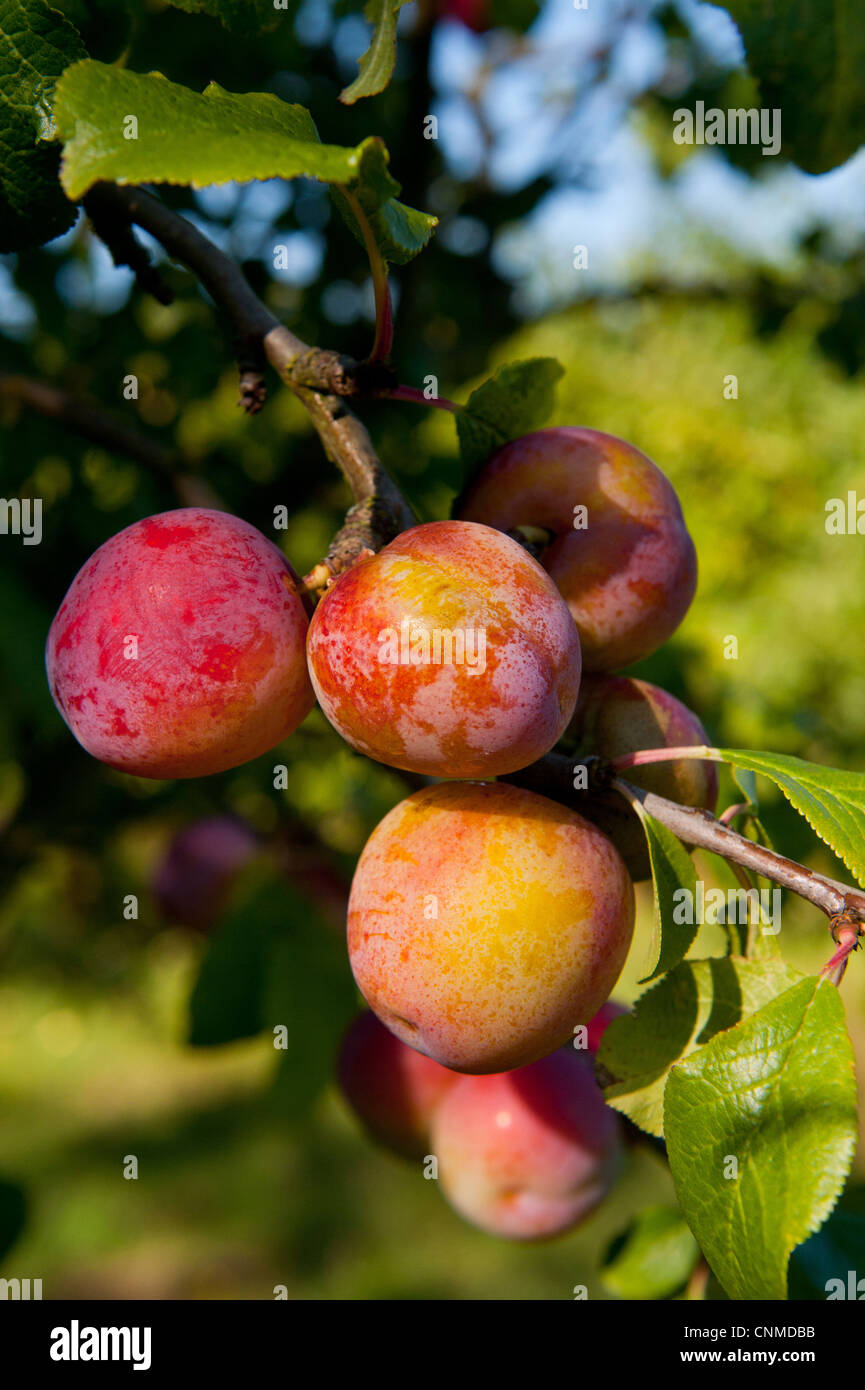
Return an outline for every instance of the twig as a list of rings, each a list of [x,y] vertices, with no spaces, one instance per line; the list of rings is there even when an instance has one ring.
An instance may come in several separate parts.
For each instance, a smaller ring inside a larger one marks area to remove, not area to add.
[[[668,828],[687,845],[705,849],[766,877],[811,902],[831,918],[848,912],[856,922],[865,922],[865,892],[821,874],[743,836],[703,809],[686,807],[615,778],[611,785],[630,802],[639,801],[647,813]],[[578,808],[581,791],[574,789],[574,761],[562,754],[551,753],[528,767],[501,779],[535,791]],[[599,759],[585,759],[580,765],[588,770],[589,791],[609,783],[607,774],[612,764],[603,764]]]
[[[355,502],[323,561],[319,575],[335,576],[365,550],[378,550],[401,531],[417,524],[413,511],[379,461],[366,428],[338,395],[308,386],[317,352],[280,323],[254,292],[239,266],[182,216],[143,189],[100,184],[103,197],[124,208],[127,218],[153,235],[168,252],[194,272],[232,324],[241,363],[248,362],[250,375],[268,359],[282,380],[307,408],[328,457],[338,466],[350,487]],[[322,354],[322,371],[333,371],[334,353]]]
[[[122,217],[149,232],[170,255],[192,269],[204,287],[226,315],[234,331],[236,356],[248,397],[261,398],[265,360],[263,345],[265,335],[280,324],[254,292],[239,267],[189,221],[141,188],[99,183],[87,196],[88,211],[96,209],[98,218]],[[306,345],[285,330],[285,341],[293,358],[306,350]]]
[[[616,779],[612,785],[630,799],[639,801],[647,813],[664,825],[686,843],[718,854],[795,892],[821,909],[830,918],[845,912],[852,912],[857,919],[865,922],[865,892],[827,877],[739,834],[703,809],[684,807],[655,794]]]
[[[134,272],[138,285],[164,305],[171,305],[174,295],[151,262],[146,250],[136,239],[128,220],[117,207],[104,197],[102,189],[97,185],[84,200],[84,208],[97,235],[107,245],[116,266],[127,266]]]
[[[32,410],[114,453],[120,453],[137,462],[150,472],[164,479],[173,488],[182,504],[225,510],[224,504],[205,479],[189,471],[180,454],[138,432],[99,405],[71,394],[45,382],[23,376],[0,372],[0,399]]]

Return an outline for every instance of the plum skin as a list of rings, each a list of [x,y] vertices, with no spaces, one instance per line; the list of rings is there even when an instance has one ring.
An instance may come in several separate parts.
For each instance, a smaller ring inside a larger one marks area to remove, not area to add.
[[[625,441],[600,431],[574,427],[556,427],[533,432],[503,445],[488,459],[460,502],[459,516],[508,531],[521,525],[542,528],[553,536],[538,558],[565,597],[579,630],[585,671],[614,670],[631,664],[653,653],[677,628],[691,604],[697,581],[697,556],[674,489],[652,460]],[[579,506],[587,507],[587,526],[575,530],[575,510]]]
[[[295,729],[315,703],[304,659],[308,618],[297,577],[278,548],[251,525],[229,514],[202,508],[182,508],[138,521],[103,543],[76,575],[52,623],[46,645],[46,667],[54,702],[79,743],[96,758],[121,771],[148,778],[194,778],[236,767],[270,750]],[[131,656],[130,638],[137,639],[137,656]]]
[[[445,1068],[401,1041],[380,1022],[374,1013],[368,1010],[359,1015],[347,1029],[341,1045],[337,1069],[338,1083],[343,1096],[370,1136],[394,1152],[409,1159],[423,1159],[429,1151],[431,1121],[441,1100],[457,1079],[458,1074]]]
[[[444,1195],[460,1215],[490,1234],[522,1241],[548,1239],[571,1230],[586,1220],[608,1193],[620,1171],[622,1149],[617,1115],[605,1105],[589,1060],[564,1049],[530,1065],[501,1074],[461,1077],[444,1097],[433,1119],[432,1144],[439,1166],[439,1179]]]
[[[575,1025],[588,1024],[614,988],[630,944],[634,920],[634,888],[617,850],[595,826],[573,811],[536,794],[505,784],[448,782],[421,789],[393,808],[377,827],[360,855],[350,894],[347,933],[350,963],[359,989],[374,1012],[402,1040],[451,1070],[474,1073],[498,1072],[533,1062],[572,1038]]]
[[[516,542],[489,527],[461,522],[434,522],[405,531],[379,553],[360,560],[335,581],[322,598],[310,624],[307,649],[311,679],[325,716],[348,743],[371,758],[397,768],[434,776],[466,778],[503,775],[528,765],[548,751],[563,733],[576,705],[581,669],[579,636],[564,601],[540,565]],[[476,659],[482,635],[484,660],[405,660],[409,650],[388,649],[386,635],[401,634],[404,623],[432,643],[437,633],[473,633]]]

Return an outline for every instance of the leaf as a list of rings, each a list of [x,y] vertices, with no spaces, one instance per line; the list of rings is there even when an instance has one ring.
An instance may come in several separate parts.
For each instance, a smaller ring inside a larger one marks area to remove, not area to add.
[[[46,141],[50,138],[49,107],[55,81],[69,64],[85,56],[85,50],[75,27],[41,0],[0,0],[0,197],[0,254],[47,242],[71,227],[77,212],[64,196],[58,180],[58,150]]]
[[[792,1253],[789,1269],[789,1299],[801,1300],[830,1299],[836,1301],[852,1297],[859,1301],[865,1297],[865,1212],[845,1210],[843,1203],[833,1211],[827,1222]]]
[[[756,776],[751,770],[735,767],[731,767],[731,774],[734,781],[742,792],[746,802],[756,808],[758,804]]]
[[[420,252],[429,241],[438,219],[433,216],[408,207],[392,197],[380,202],[374,202],[361,182],[359,197],[380,249],[386,260],[396,264],[405,264]],[[363,233],[348,202],[339,186],[331,187],[331,195],[343,219],[360,244],[365,245]]]
[[[4,1257],[18,1240],[26,1224],[28,1205],[26,1193],[18,1184],[4,1179],[0,1179],[0,1258]]]
[[[631,1300],[658,1300],[670,1297],[685,1285],[699,1257],[699,1247],[681,1213],[673,1207],[653,1206],[641,1211],[629,1228],[610,1245],[600,1270],[601,1281],[608,1290],[621,1298]]]
[[[123,183],[173,183],[199,187],[235,180],[308,177],[353,191],[370,220],[386,259],[402,262],[412,258],[428,240],[436,219],[395,202],[399,186],[389,173],[387,147],[376,137],[369,137],[354,148],[322,144],[309,111],[299,105],[287,103],[270,93],[232,94],[212,82],[200,95],[155,73],[141,75],[89,60],[70,67],[58,85],[55,101],[56,129],[65,143],[61,179],[70,197],[81,197],[98,179]],[[136,138],[126,139],[130,115],[137,120]]]
[[[765,752],[719,749],[723,758],[734,765],[766,776],[778,785],[789,802],[804,816],[817,834],[845,864],[860,885],[865,886],[865,774],[821,766],[787,755]]]
[[[281,1118],[294,1121],[304,1116],[334,1075],[337,1054],[342,1034],[357,1010],[357,997],[344,946],[313,909],[296,899],[291,933],[277,942],[270,963],[263,1007],[264,1027],[272,1033],[273,1027],[285,1026],[287,1036],[274,1083],[273,1096]]]
[[[244,877],[233,898],[233,904],[212,937],[190,998],[190,1024],[188,1042],[195,1046],[217,1046],[256,1036],[264,1027],[263,999],[269,960],[282,913],[281,898],[282,882],[267,877],[262,881],[257,873]]]
[[[735,1028],[716,1037],[671,1070],[665,1092],[665,1136],[672,1175],[680,1205],[717,1279],[732,1299],[786,1299],[787,1266],[791,1250],[824,1222],[842,1189],[855,1149],[857,1122],[853,1058],[838,990],[811,976],[797,983]],[[734,1159],[739,1174],[726,1176]]]
[[[365,18],[375,27],[370,46],[359,60],[360,75],[340,93],[340,101],[351,105],[360,98],[377,94],[387,86],[395,65],[397,23],[400,9],[409,0],[369,0],[364,9]]]
[[[865,13],[849,0],[824,0],[817,6],[810,0],[787,0],[783,7],[774,0],[728,0],[726,7],[741,30],[751,72],[760,84],[762,106],[781,109],[782,152],[810,173],[821,173],[847,160],[865,140],[865,108],[860,97],[865,73]]]
[[[640,983],[653,979],[671,969],[683,959],[697,934],[699,923],[676,923],[676,894],[685,893],[693,904],[696,896],[696,872],[690,855],[675,835],[646,812],[639,801],[635,801],[634,805],[646,833],[653,878],[654,896],[654,921],[649,971]]]
[[[736,1025],[803,977],[781,961],[753,962],[730,956],[680,963],[637,1000],[633,1013],[614,1020],[605,1030],[597,1060],[612,1079],[604,1088],[604,1099],[649,1134],[664,1135],[664,1091],[671,1067],[717,1034]]]
[[[543,425],[554,407],[556,383],[564,373],[564,369],[555,358],[536,358],[505,365],[472,392],[466,405],[456,418],[462,460],[466,470],[472,470],[485,461],[493,451],[505,443]]]
[[[198,1046],[220,1045],[255,1036],[283,1023],[288,1031],[288,1050],[283,1055],[289,1077],[279,1086],[292,1100],[283,1106],[283,1113],[301,1113],[328,1080],[341,1033],[357,1009],[355,990],[343,943],[337,940],[314,905],[265,859],[251,865],[239,878],[229,906],[203,960],[190,1002],[190,1044]]]

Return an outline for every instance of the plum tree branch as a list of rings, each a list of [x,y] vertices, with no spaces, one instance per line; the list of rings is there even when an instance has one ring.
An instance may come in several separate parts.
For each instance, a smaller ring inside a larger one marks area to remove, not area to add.
[[[860,923],[865,922],[865,891],[830,878],[750,840],[702,809],[686,807],[614,777],[611,785],[630,802],[639,801],[647,813],[669,829],[687,845],[704,849],[764,876],[813,903],[831,919],[842,918]],[[579,809],[580,797],[588,794],[573,787],[575,766],[585,765],[589,773],[589,787],[610,784],[602,762],[588,758],[581,764],[562,754],[550,753],[530,766],[502,779],[538,792]]]
[[[401,531],[417,523],[413,511],[377,457],[366,428],[332,388],[338,380],[353,383],[352,395],[364,385],[371,395],[391,382],[390,374],[378,364],[363,371],[363,364],[347,365],[349,360],[308,346],[275,317],[250,286],[241,269],[190,222],[143,188],[98,184],[84,201],[89,214],[102,218],[121,209],[127,220],[151,234],[172,257],[184,263],[197,277],[232,325],[241,374],[242,402],[250,410],[259,409],[264,399],[263,371],[267,360],[307,409],[328,457],[339,467],[353,494],[353,504],[322,562],[307,577],[307,588],[314,594],[366,549],[376,551]]]
[[[0,400],[17,407],[24,407],[52,420],[83,438],[136,461],[150,472],[162,478],[172,487],[182,504],[225,510],[224,504],[205,479],[193,472],[181,454],[139,432],[96,403],[71,394],[51,384],[22,375],[0,372]]]

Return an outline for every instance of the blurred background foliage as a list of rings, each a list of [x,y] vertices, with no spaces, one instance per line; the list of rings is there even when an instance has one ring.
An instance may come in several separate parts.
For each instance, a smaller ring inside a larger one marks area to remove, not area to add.
[[[441,394],[460,400],[499,363],[550,353],[566,366],[553,423],[588,425],[624,436],[654,458],[677,486],[701,561],[700,593],[674,641],[637,669],[695,707],[716,743],[784,751],[842,767],[865,768],[865,679],[859,646],[865,615],[865,553],[860,535],[827,535],[826,502],[862,489],[865,167],[861,158],[816,179],[748,147],[702,150],[673,144],[670,113],[681,103],[745,104],[753,86],[732,21],[712,5],[614,2],[578,13],[568,1],[406,5],[394,81],[384,94],[350,108],[336,101],[369,37],[358,4],[303,0],[267,35],[159,3],[55,0],[80,29],[92,55],[192,85],[271,91],[310,107],[324,140],[352,144],[371,132],[385,138],[404,199],[441,217],[432,249],[395,274],[397,370],[408,385],[435,374]],[[670,1202],[673,1187],[656,1157],[636,1151],[616,1192],[584,1231],[545,1247],[512,1247],[465,1227],[419,1173],[366,1143],[329,1083],[337,1036],[356,1004],[340,932],[351,866],[373,826],[410,788],[401,775],[355,756],[315,711],[296,735],[266,758],[218,777],[172,784],[129,779],[88,759],[59,720],[45,685],[42,652],[49,622],[75,572],[97,545],[135,519],[179,504],[171,479],[21,408],[0,377],[0,491],[45,502],[42,544],[0,535],[0,1253],[2,1275],[43,1278],[46,1297],[269,1297],[279,1283],[295,1298],[570,1298],[575,1284],[609,1297],[596,1272],[601,1251],[647,1201]],[[206,298],[178,266],[160,265],[176,296],[168,308],[142,296],[82,222],[45,248],[0,258],[0,372],[40,378],[113,412],[206,477],[229,507],[271,535],[274,506],[288,507],[289,529],[275,536],[300,572],[320,558],[348,500],[298,405],[275,385],[261,416],[242,416],[228,338]],[[237,258],[270,306],[306,340],[363,357],[371,341],[371,289],[363,258],[318,186],[303,181],[163,192]],[[187,927],[157,893],[157,874],[176,832],[211,816],[241,818],[260,844],[209,932]],[[361,409],[381,454],[425,520],[446,515],[462,481],[451,418],[406,404],[374,403]],[[822,917],[794,900],[786,904],[781,948],[794,965],[814,971],[830,953]],[[804,823],[768,791],[764,819],[785,852],[844,876]],[[863,1074],[865,984],[855,959],[842,988]],[[652,905],[641,888],[639,931],[618,995],[638,994]],[[703,928],[692,955],[723,950],[720,929]],[[270,1020],[288,1023],[288,1050],[273,1054]],[[727,885],[724,867],[705,859],[702,876]],[[123,377],[139,377],[139,400],[123,400]],[[422,138],[425,115],[438,115],[439,139]],[[139,1180],[122,1179],[127,1154],[139,1158]],[[286,246],[287,270],[273,271],[274,246]],[[588,247],[588,269],[574,269],[574,246]]]

